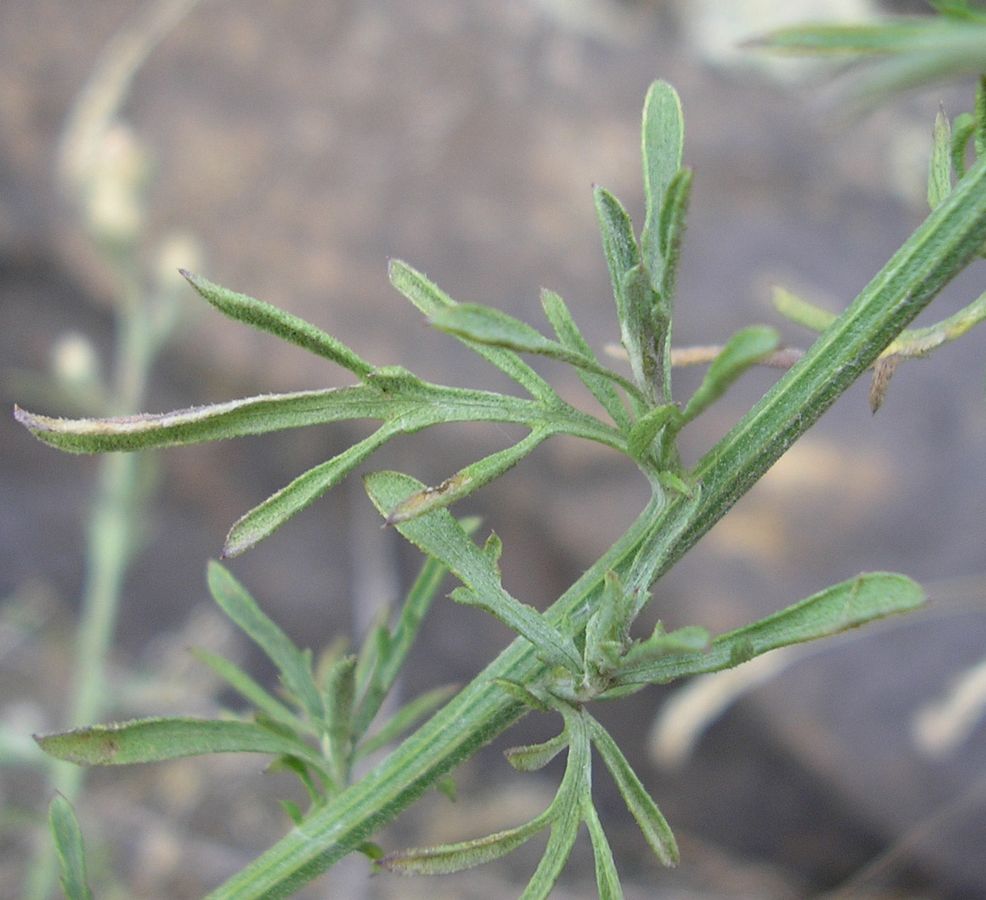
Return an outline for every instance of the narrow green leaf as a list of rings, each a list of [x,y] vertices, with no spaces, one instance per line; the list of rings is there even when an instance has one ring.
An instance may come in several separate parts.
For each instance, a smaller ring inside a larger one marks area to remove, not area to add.
[[[613,381],[632,394],[637,394],[636,387],[621,376],[602,365],[591,355],[585,355],[547,338],[531,326],[499,310],[472,304],[460,304],[435,313],[430,320],[430,324],[442,331],[466,338],[473,342],[507,349],[517,352],[537,354],[568,364],[590,373]]]
[[[231,620],[236,624],[259,646],[277,667],[284,686],[297,700],[314,722],[321,722],[325,719],[322,699],[314,681],[309,657],[297,648],[279,626],[266,615],[253,598],[225,567],[212,560],[208,565],[207,581],[213,598]]]
[[[673,404],[665,404],[651,408],[632,425],[627,442],[627,450],[634,459],[643,460],[650,452],[659,432],[670,422],[680,417],[680,412],[677,406]]]
[[[388,423],[380,427],[376,432],[329,460],[306,471],[238,519],[227,534],[222,553],[222,558],[232,558],[242,554],[273,533],[292,517],[306,508],[338,483],[399,432],[398,428]]]
[[[544,311],[561,344],[584,357],[597,361],[591,348],[579,329],[561,296],[547,289],[541,289],[541,300]],[[623,403],[610,380],[581,368],[576,368],[580,379],[609,414],[618,427],[624,430],[629,427],[630,419]]]
[[[575,791],[568,791],[563,797],[556,810],[554,819],[551,824],[550,836],[543,856],[530,881],[521,895],[521,900],[546,900],[555,886],[570,856],[576,840],[581,820],[580,797]]]
[[[611,849],[595,808],[590,797],[584,797],[582,804],[582,816],[587,826],[593,849],[597,888],[599,900],[623,900],[622,888]]]
[[[364,757],[386,746],[424,719],[456,693],[458,686],[451,683],[426,692],[405,705],[396,713],[378,730],[359,745],[354,758],[358,759]]]
[[[272,720],[278,722],[296,732],[312,732],[310,725],[301,719],[285,705],[275,698],[238,666],[225,658],[200,648],[191,648],[192,655],[208,666],[257,709]]]
[[[485,610],[512,630],[532,643],[541,659],[550,665],[562,666],[574,673],[581,671],[581,660],[572,641],[546,620],[536,609],[513,598],[501,588],[495,593],[481,593],[469,587],[460,587],[453,590],[449,596],[456,602]]]
[[[598,722],[587,716],[590,735],[593,743],[613,777],[619,791],[645,838],[658,860],[665,866],[675,866],[679,859],[679,852],[672,831],[658,808],[612,738]]]
[[[228,720],[211,720],[179,717],[175,718],[150,718],[106,725],[91,726],[35,738],[43,750],[51,756],[81,765],[117,765],[154,762],[212,753],[245,752],[295,756],[321,769],[324,763],[315,751],[302,741],[250,722]]]
[[[761,620],[715,638],[707,652],[667,656],[645,665],[629,667],[618,677],[621,684],[632,685],[666,683],[683,677],[729,668],[755,656],[776,648],[833,635],[886,616],[909,611],[923,604],[924,593],[920,585],[903,575],[879,572],[862,574],[853,579],[835,585]],[[614,691],[606,696],[616,696],[624,692]]]
[[[418,308],[426,317],[431,318],[442,309],[456,307],[457,303],[423,275],[402,261],[392,260],[389,265],[389,274],[392,285]],[[475,343],[466,338],[457,336],[460,341],[503,372],[523,387],[535,398],[549,404],[558,398],[556,392],[543,378],[511,351]]]
[[[951,129],[948,119],[940,109],[936,116],[933,132],[933,145],[929,165],[928,188],[928,202],[931,209],[935,209],[948,195],[951,191],[952,186],[951,179]]]
[[[267,303],[227,289],[185,270],[179,271],[200,295],[221,312],[229,317],[274,335],[338,364],[363,379],[374,367],[340,341],[317,327],[294,315]]]
[[[546,811],[523,825],[477,839],[427,848],[416,848],[388,854],[379,861],[381,867],[390,871],[421,874],[447,874],[464,870],[503,857],[519,847],[550,824],[555,813],[550,807]]]
[[[60,868],[60,884],[67,900],[91,900],[92,894],[88,881],[85,850],[81,830],[72,805],[62,794],[56,793],[49,806],[48,822]]]
[[[352,718],[355,693],[355,671],[357,660],[356,655],[348,655],[340,658],[333,664],[328,674],[324,693],[325,699],[325,714],[328,755],[336,782],[341,785],[347,783],[352,753]]]
[[[663,81],[655,81],[649,89],[644,103],[642,129],[642,156],[646,214],[641,240],[643,263],[654,279],[652,283],[655,290],[661,290],[666,259],[665,250],[662,245],[666,229],[661,226],[662,214],[672,181],[678,176],[682,160],[684,133],[683,115],[679,96],[672,86]]]
[[[380,670],[391,651],[391,636],[389,627],[390,611],[385,605],[376,614],[359,650],[355,674],[355,691],[358,698],[357,709],[368,701],[368,692],[381,690]],[[355,739],[361,737],[365,729],[360,729],[354,718],[353,734]]]
[[[660,294],[665,304],[670,308],[675,294],[678,270],[693,179],[693,172],[689,169],[682,169],[674,177],[668,187],[661,211],[659,245],[662,258],[662,267],[659,281],[653,285],[656,276],[652,271],[652,285]]]
[[[670,243],[671,229],[668,218],[677,219],[671,210],[678,204],[669,202],[672,183],[678,178],[685,138],[685,128],[680,99],[674,88],[665,81],[654,81],[645,99],[641,139],[644,174],[644,201],[646,212],[640,243],[644,266],[650,275],[652,289],[664,293],[664,274],[667,263],[667,250]]]
[[[650,356],[645,363],[645,351],[652,355],[655,348],[641,331],[653,332],[652,311],[653,303],[649,278],[641,263],[641,254],[633,233],[629,216],[616,198],[604,189],[597,187],[594,194],[598,219],[618,313],[622,343],[627,352],[636,384],[648,395],[653,394],[653,380],[647,375],[652,368]]]
[[[794,323],[820,334],[838,318],[836,314],[821,308],[797,296],[781,286],[774,286],[772,294],[773,303],[778,312]]]
[[[391,525],[411,520],[436,509],[447,507],[469,495],[504,474],[528,455],[553,432],[548,429],[536,429],[516,444],[471,464],[435,487],[428,487],[403,501],[386,516],[386,524]]]
[[[350,419],[384,419],[400,414],[408,407],[408,403],[393,400],[372,387],[361,385],[352,387],[259,396],[164,413],[90,419],[46,418],[15,406],[15,418],[40,440],[67,452],[90,453],[147,449],[207,442]]]
[[[779,343],[779,336],[775,329],[761,326],[752,326],[740,330],[731,337],[722,351],[711,364],[702,383],[689,400],[682,413],[682,421],[691,421],[718,399],[747,369],[756,364],[775,350]]]
[[[544,742],[537,744],[513,747],[504,751],[504,756],[512,767],[519,771],[527,772],[539,770],[548,764],[560,752],[568,746],[568,735],[565,730],[558,735]]]
[[[396,524],[398,531],[409,541],[427,554],[440,560],[465,584],[466,592],[455,597],[460,602],[473,603],[489,611],[535,644],[539,652],[556,664],[578,671],[580,659],[571,639],[565,638],[534,609],[519,602],[503,589],[495,566],[490,559],[470,538],[447,510],[438,509],[418,518]],[[365,477],[365,486],[371,500],[384,516],[411,495],[419,493],[424,486],[413,478],[394,472],[378,472]]]
[[[394,628],[386,655],[382,656],[375,678],[379,686],[379,694],[373,702],[368,697],[361,700],[355,720],[354,728],[355,734],[363,734],[377,713],[382,702],[392,687],[417,636],[424,618],[429,610],[448,571],[446,566],[433,558],[428,557],[407,594],[397,623]],[[477,519],[461,523],[468,534],[478,525]]]
[[[963,178],[967,170],[966,160],[967,149],[975,133],[976,125],[974,116],[968,113],[963,113],[955,118],[952,125],[951,156],[952,167],[957,178]]]
[[[649,405],[655,404],[659,396],[666,402],[670,402],[669,382],[665,379],[667,356],[667,338],[670,332],[670,309],[658,292],[652,288],[650,273],[641,265],[629,271],[624,281],[626,312],[624,342],[627,348],[635,381],[640,385]]]
[[[358,742],[353,759],[361,759],[395,742],[399,736],[426,718],[436,709],[453,695],[458,688],[454,685],[446,685],[424,693],[402,707],[382,724],[368,737]]]

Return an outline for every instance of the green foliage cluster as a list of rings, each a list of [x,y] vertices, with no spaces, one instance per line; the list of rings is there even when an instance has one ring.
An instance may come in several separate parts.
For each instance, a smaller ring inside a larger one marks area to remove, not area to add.
[[[333,652],[317,660],[293,643],[220,563],[211,563],[207,582],[217,605],[271,658],[281,678],[277,697],[228,660],[200,651],[197,655],[254,707],[250,718],[203,720],[175,717],[93,726],[38,739],[48,754],[83,764],[122,764],[228,751],[261,752],[298,777],[309,795],[308,809],[284,805],[294,827],[274,847],[216,891],[214,897],[282,897],[356,849],[390,870],[430,873],[455,871],[504,855],[547,828],[551,837],[523,897],[546,897],[562,871],[583,822],[591,837],[600,897],[622,897],[615,861],[592,797],[593,750],[605,765],[659,862],[673,866],[679,855],[670,827],[611,737],[586,708],[591,701],[619,698],[650,685],[734,666],[771,649],[828,635],[922,604],[923,590],[906,576],[881,572],[857,575],[744,628],[714,637],[698,624],[635,639],[630,632],[656,580],[688,550],[855,379],[873,365],[881,399],[891,361],[925,354],[986,317],[986,295],[930,329],[907,331],[906,326],[952,277],[983,253],[986,237],[986,89],[981,85],[974,114],[936,124],[929,183],[931,214],[848,308],[836,317],[780,292],[780,312],[822,334],[749,413],[690,470],[677,451],[677,436],[751,367],[770,360],[779,348],[778,334],[765,326],[743,328],[717,352],[698,388],[683,402],[672,393],[672,332],[676,278],[693,173],[683,165],[684,127],[679,97],[667,83],[657,81],[647,93],[641,130],[646,218],[639,239],[622,204],[604,188],[595,189],[595,202],[630,378],[599,362],[560,296],[547,290],[540,299],[554,337],[497,310],[457,302],[403,261],[390,264],[391,283],[438,329],[457,339],[514,380],[525,396],[432,384],[399,366],[375,366],[320,328],[267,304],[184,272],[195,291],[226,315],[302,347],[350,371],[358,382],[349,387],[261,396],[163,414],[63,421],[17,410],[18,419],[45,443],[72,452],[128,451],[187,444],[354,419],[378,420],[375,433],[301,475],[238,520],[226,536],[225,557],[250,549],[398,436],[451,421],[522,424],[529,433],[514,445],[470,464],[435,487],[393,471],[367,475],[364,488],[383,518],[426,555],[426,562],[393,622],[380,620],[356,653]],[[501,585],[498,536],[475,542],[476,522],[459,522],[447,508],[499,477],[549,437],[562,433],[604,444],[633,460],[651,487],[650,502],[624,535],[544,614],[515,598]],[[387,854],[370,841],[373,831],[530,709],[560,713],[563,730],[548,742],[509,750],[507,760],[521,772],[541,768],[564,749],[568,759],[557,793],[545,811],[523,825],[479,839]],[[378,724],[379,713],[446,573],[459,581],[451,599],[487,611],[517,633],[512,645],[454,697],[450,687],[430,691]],[[896,25],[855,32],[805,30],[774,36],[773,45],[893,53],[911,61],[929,29],[982,36],[983,15],[970,5],[941,3],[938,24]],[[80,834],[70,807],[56,799],[50,814],[68,896],[88,897]],[[520,355],[544,356],[572,366],[607,418],[571,407]],[[353,782],[353,764],[430,717],[369,773]],[[970,142],[978,159],[967,162]]]

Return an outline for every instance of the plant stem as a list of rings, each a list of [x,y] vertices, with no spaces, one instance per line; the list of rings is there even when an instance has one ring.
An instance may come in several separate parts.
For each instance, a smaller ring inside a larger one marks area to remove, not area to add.
[[[837,399],[934,296],[977,255],[986,240],[986,157],[973,165],[948,199],[927,218],[843,314],[818,339],[799,363],[783,375],[754,408],[700,461],[694,473],[702,488],[698,502],[674,493],[665,504],[652,503],[614,547],[555,603],[547,615],[571,635],[582,627],[598,596],[605,571],[631,568],[641,587],[647,588],[679,559]],[[528,683],[544,671],[531,644],[518,638],[452,701],[361,780],[310,817],[210,896],[217,898],[282,897],[317,875],[360,844],[436,781],[523,715],[525,709],[492,681],[498,677]]]

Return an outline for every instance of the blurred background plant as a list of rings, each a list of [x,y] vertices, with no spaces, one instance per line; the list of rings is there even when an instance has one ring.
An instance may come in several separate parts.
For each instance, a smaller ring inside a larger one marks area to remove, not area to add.
[[[682,285],[684,334],[704,340],[710,315],[725,333],[762,314],[751,310],[772,275],[833,308],[863,283],[901,233],[893,224],[918,221],[930,119],[943,96],[953,110],[968,102],[969,89],[908,99],[853,126],[851,142],[804,99],[790,100],[767,80],[741,80],[696,66],[699,53],[724,73],[732,63],[710,48],[728,18],[739,41],[772,27],[761,9],[735,25],[745,4],[592,4],[509,3],[496,13],[437,4],[304,5],[287,18],[265,8],[206,4],[148,68],[128,114],[160,169],[144,215],[143,286],[154,267],[147,252],[174,221],[207,235],[217,277],[293,307],[338,333],[365,331],[376,358],[401,360],[426,334],[398,328],[380,260],[396,253],[442,275],[453,294],[488,298],[520,315],[538,283],[553,284],[569,298],[606,295],[584,184],[597,180],[636,197],[635,134],[642,86],[658,71],[685,92],[699,183]],[[970,573],[933,591],[953,626],[900,625],[898,637],[873,638],[863,661],[833,647],[784,679],[792,708],[813,712],[790,717],[769,684],[711,730],[678,782],[656,789],[696,865],[675,875],[712,892],[792,897],[845,878],[957,794],[965,795],[982,758],[968,738],[934,763],[922,762],[900,710],[922,708],[981,653],[981,496],[969,462],[983,445],[976,350],[960,346],[947,364],[929,360],[870,428],[864,409],[834,411],[818,431],[710,536],[708,551],[663,586],[662,615],[731,626],[829,578],[835,558],[841,571],[881,563],[930,579]],[[3,333],[24,336],[5,357],[36,363],[48,350],[56,314],[100,345],[100,328],[57,296],[118,296],[111,267],[86,262],[57,213],[44,209],[53,161],[43,149],[101,47],[131,6],[10,3],[3,9],[4,177],[17,187],[0,204],[8,289]],[[134,694],[180,671],[202,697],[204,674],[180,669],[181,646],[229,640],[200,607],[202,546],[216,546],[228,520],[325,448],[312,440],[206,454],[185,450],[160,464],[184,469],[168,478],[186,492],[149,520],[158,554],[138,559],[115,691],[122,707],[148,709]],[[536,596],[552,596],[607,541],[635,500],[636,481],[602,455],[560,447],[504,484],[508,515],[480,500],[476,507],[505,535],[507,579],[533,576]],[[39,452],[12,433],[9,490],[17,510],[38,510],[34,525],[5,523],[8,634],[22,650],[5,658],[15,698],[49,693],[44,709],[55,709],[69,677],[58,665],[67,644],[37,644],[38,594],[71,593],[73,480],[89,468],[51,460],[42,492],[16,486]],[[360,555],[398,560],[356,490],[309,538],[297,527],[261,560],[237,569],[264,596],[284,600],[287,626],[307,635],[314,603],[329,608],[319,632],[364,631],[343,604],[351,595],[396,593],[391,566],[359,564]],[[211,854],[204,877],[242,865],[222,820],[193,810],[229,802],[209,789],[218,780],[182,767],[137,776],[129,793],[96,786],[117,813],[117,833],[152,896],[194,895],[199,889],[181,860]],[[306,364],[227,329],[215,344],[183,330],[181,356],[165,357],[159,394],[140,406],[164,408],[262,385],[308,385]],[[982,884],[976,854],[951,837],[979,833],[975,801],[941,834],[925,834],[875,880],[876,886]],[[422,686],[465,677],[504,635],[442,612],[443,634],[413,680]],[[460,820],[497,814],[492,796],[515,804],[497,815],[501,824],[544,804],[525,776],[522,785],[426,812],[409,841],[428,842],[487,826]],[[485,444],[486,436],[457,431],[392,457],[431,484]],[[258,795],[221,761],[216,771],[239,799],[235,818],[256,848],[282,829]],[[422,885],[429,894],[511,896],[509,868],[467,881]],[[600,513],[596,531],[575,531],[563,484],[584,482]],[[3,710],[20,734],[65,724],[26,701]],[[45,242],[43,275],[18,263],[30,240]],[[913,660],[913,679],[888,684],[901,651]],[[589,328],[594,344],[613,337],[604,311]],[[326,543],[347,522],[372,539]],[[193,842],[164,823],[161,809],[177,810]],[[188,710],[189,697],[165,698],[159,689],[151,705]],[[821,520],[843,523],[840,538],[811,530]],[[695,444],[729,424],[719,412]],[[23,797],[20,775],[4,787],[6,799]],[[967,473],[958,488],[942,482],[941,471]],[[4,399],[30,399],[11,378]],[[849,449],[839,443],[847,426],[860,440]],[[434,355],[432,376],[456,364]],[[942,301],[957,309],[969,285]],[[57,579],[47,590],[35,574],[47,571]],[[135,846],[137,821],[152,839]]]

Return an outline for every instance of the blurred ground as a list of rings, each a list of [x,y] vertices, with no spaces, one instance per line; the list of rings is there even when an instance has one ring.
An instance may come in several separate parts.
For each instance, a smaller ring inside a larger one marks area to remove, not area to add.
[[[427,379],[470,385],[500,384],[477,359],[428,329],[387,283],[386,258],[406,258],[458,299],[489,303],[538,325],[538,287],[558,290],[597,349],[616,337],[591,200],[593,182],[610,187],[640,221],[639,110],[648,82],[662,76],[683,95],[687,161],[697,171],[675,323],[680,343],[714,343],[750,321],[775,321],[766,286],[777,280],[838,308],[857,293],[923,216],[924,170],[931,122],[942,99],[956,113],[971,93],[935,90],[898,101],[891,110],[849,122],[819,100],[831,92],[770,75],[722,50],[769,25],[760,3],[734,4],[748,18],[724,39],[727,15],[711,3],[403,0],[274,2],[209,0],[192,9],[137,73],[123,116],[152,154],[146,264],[174,231],[195,236],[208,278],[286,307],[349,342],[373,362],[406,364]],[[651,612],[669,624],[728,629],[865,569],[901,570],[928,584],[933,603],[926,613],[811,650],[714,722],[678,771],[661,770],[648,760],[648,728],[667,694],[652,690],[599,714],[616,732],[680,837],[684,863],[675,873],[660,872],[602,779],[601,805],[631,897],[803,897],[855,880],[844,896],[981,897],[986,891],[981,837],[986,831],[984,726],[932,757],[912,735],[917,716],[983,655],[986,419],[982,389],[986,353],[975,337],[898,371],[883,410],[871,417],[864,385],[852,390],[660,586]],[[84,334],[102,354],[113,346],[107,302],[113,278],[87,241],[55,181],[59,135],[77,93],[134,3],[7,0],[0,8],[0,339],[3,402],[47,405],[37,377],[66,333]],[[204,586],[204,566],[236,516],[361,433],[344,427],[158,454],[159,491],[147,508],[147,543],[128,580],[115,661],[121,714],[212,710],[217,690],[183,650],[191,643],[226,647],[269,675],[212,613]],[[60,727],[84,549],[82,528],[98,462],[41,448],[7,417],[0,421],[0,598],[0,718],[27,733]],[[88,842],[123,885],[116,896],[196,897],[283,833],[277,779],[260,777],[256,760],[226,758],[95,774],[80,811]],[[646,488],[631,467],[599,447],[551,441],[495,486],[463,505],[503,536],[506,586],[538,606],[558,596],[638,512]],[[315,648],[365,626],[366,583],[406,583],[418,562],[376,519],[354,478],[232,567],[288,631]],[[189,295],[181,328],[152,377],[148,407],[157,410],[270,391],[344,383],[344,373],[200,308]],[[387,847],[481,834],[539,811],[557,774],[517,776],[496,753],[553,726],[532,720],[461,771],[459,803],[429,797],[382,837]],[[438,603],[406,681],[407,694],[470,676],[508,640],[504,631],[473,611]],[[515,897],[536,858],[525,854],[461,879],[366,881],[357,861],[312,888],[308,897]],[[431,484],[505,443],[497,428],[448,427],[387,447],[371,466],[402,469]],[[28,843],[16,814],[48,803],[32,768],[1,769],[0,885],[19,885]],[[766,389],[774,375],[756,372],[687,433],[685,452],[695,459]],[[935,306],[937,319],[982,290],[982,269],[967,273]],[[595,892],[586,845],[558,895],[587,898]],[[583,403],[576,379],[549,367],[573,402]]]

